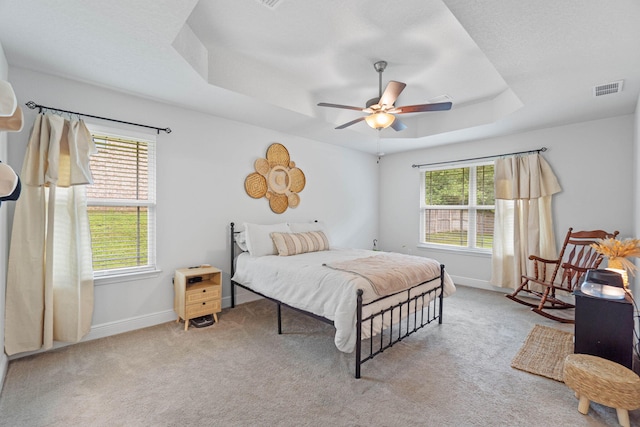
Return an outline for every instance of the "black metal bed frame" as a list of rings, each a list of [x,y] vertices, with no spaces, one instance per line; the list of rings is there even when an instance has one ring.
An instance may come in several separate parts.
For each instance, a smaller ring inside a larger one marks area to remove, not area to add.
[[[408,289],[382,297],[367,303],[363,303],[363,290],[359,288],[356,292],[357,305],[356,322],[355,378],[361,378],[361,365],[425,326],[437,320],[441,325],[442,319],[444,292],[444,265],[440,263],[440,275],[428,281],[423,282]],[[277,314],[278,334],[282,334],[281,306],[283,306],[326,323],[333,325],[334,322],[326,318],[304,310],[291,306],[276,299],[265,295],[239,283],[231,280],[231,307],[235,308],[235,287],[239,286],[277,304]],[[406,299],[363,318],[363,308],[367,306],[403,293],[408,294]],[[239,233],[235,228],[235,224],[231,221],[230,226],[231,268],[230,278],[234,277],[235,269],[235,235]],[[410,294],[418,287],[438,279],[441,284],[437,287],[414,295]],[[388,312],[389,326],[386,330],[382,326],[378,337],[374,338],[374,319],[380,317],[380,324],[384,325],[385,317]],[[369,324],[369,344],[368,353],[363,354],[362,329],[365,324]],[[397,331],[394,331],[394,310],[398,313],[400,318],[397,323]],[[407,312],[403,323],[402,315],[404,309]],[[411,304],[413,304],[413,312],[411,312]]]

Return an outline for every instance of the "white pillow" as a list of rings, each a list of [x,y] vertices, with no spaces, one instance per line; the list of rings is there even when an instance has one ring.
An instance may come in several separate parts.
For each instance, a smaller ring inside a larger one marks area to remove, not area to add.
[[[324,231],[326,227],[325,227],[323,222],[317,222],[308,222],[288,223],[289,227],[293,233],[300,233],[312,231]]]
[[[258,257],[268,255],[274,255],[278,254],[277,248],[275,246],[270,234],[274,232],[278,232],[287,233],[291,231],[287,223],[283,223],[270,225],[264,225],[245,223],[244,228],[247,248],[251,256]]]
[[[237,233],[235,239],[236,243],[241,250],[246,252],[248,250],[246,238],[246,233],[247,232],[243,231],[239,233]]]

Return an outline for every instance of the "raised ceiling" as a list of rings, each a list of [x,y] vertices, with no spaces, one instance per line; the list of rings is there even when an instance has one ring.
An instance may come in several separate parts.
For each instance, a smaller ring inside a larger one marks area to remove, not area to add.
[[[618,0],[603,4],[596,0],[566,1],[460,0],[346,0],[214,0],[113,0],[106,2],[75,0],[0,1],[0,40],[10,65],[53,74],[304,137],[375,153],[380,145],[388,153],[632,113],[640,91],[640,55],[636,52],[640,33],[640,1]],[[378,94],[378,76],[372,64],[381,59],[389,64],[383,75],[383,86],[389,79],[408,83],[395,105],[410,105],[440,100],[446,94],[454,104],[448,112],[406,114],[401,119],[409,127],[402,132],[373,130],[363,122],[341,131],[333,128],[362,115],[356,111],[317,108],[318,101],[359,106]],[[593,86],[623,80],[622,92],[594,98]]]

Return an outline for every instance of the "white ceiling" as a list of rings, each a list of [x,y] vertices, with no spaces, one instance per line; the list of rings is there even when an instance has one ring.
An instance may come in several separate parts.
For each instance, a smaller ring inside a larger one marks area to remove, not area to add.
[[[0,0],[0,40],[9,64],[82,81],[259,126],[373,153],[380,149],[388,153],[632,113],[640,92],[640,3],[636,0],[535,0],[442,0],[264,0]],[[333,128],[361,116],[360,112],[317,107],[318,102],[363,106],[368,99],[378,96],[378,76],[372,63],[385,59],[389,64],[383,75],[383,88],[390,79],[408,83],[396,106],[427,103],[447,94],[453,101],[452,111],[399,115],[408,128],[398,133],[391,129],[375,131],[362,122],[340,131]],[[593,97],[594,86],[624,79],[623,90],[617,94]],[[58,107],[74,110],[72,104]]]

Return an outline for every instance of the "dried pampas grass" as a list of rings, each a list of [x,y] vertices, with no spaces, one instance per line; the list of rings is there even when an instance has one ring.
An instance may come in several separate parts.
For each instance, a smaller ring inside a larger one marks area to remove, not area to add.
[[[620,263],[625,270],[635,276],[635,270],[638,268],[627,258],[640,257],[640,239],[636,239],[628,238],[623,240],[619,240],[614,238],[610,238],[606,239],[597,239],[595,243],[591,244],[591,247],[599,253],[609,258],[609,262],[616,261]]]

